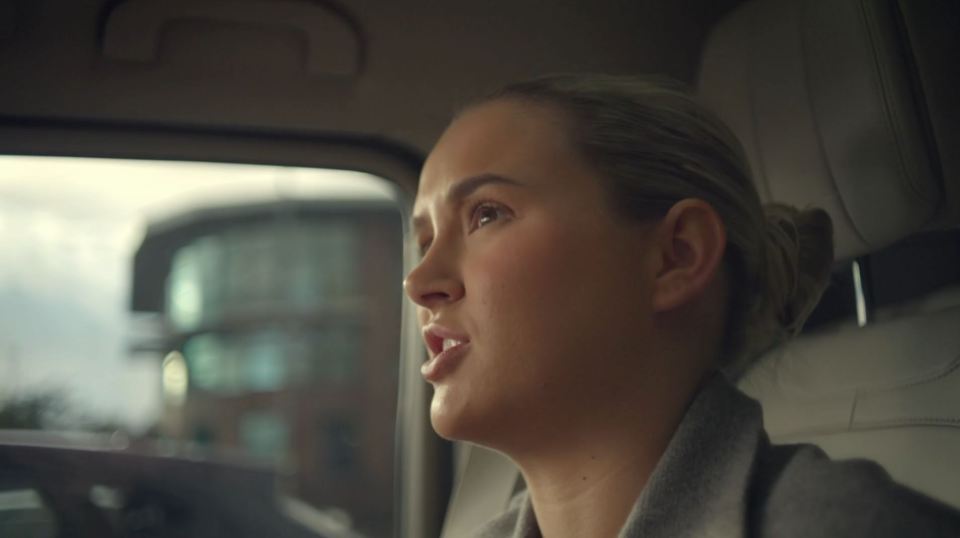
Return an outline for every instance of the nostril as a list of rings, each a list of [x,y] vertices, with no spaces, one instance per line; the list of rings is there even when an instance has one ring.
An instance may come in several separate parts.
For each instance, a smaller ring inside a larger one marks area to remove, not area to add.
[[[407,276],[404,282],[405,292],[411,300],[421,306],[428,307],[442,303],[458,300],[463,294],[463,284],[459,279],[452,276],[441,276],[423,272],[422,266],[417,268]]]
[[[420,295],[422,303],[426,304],[430,304],[434,303],[447,301],[451,297],[448,293],[444,291],[431,291]]]

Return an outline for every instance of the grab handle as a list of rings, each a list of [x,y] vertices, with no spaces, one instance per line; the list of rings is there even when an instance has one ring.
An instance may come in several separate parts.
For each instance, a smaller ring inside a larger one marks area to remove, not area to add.
[[[127,61],[152,62],[157,61],[165,27],[181,20],[234,23],[287,28],[306,37],[307,51],[304,69],[309,75],[342,76],[356,76],[361,70],[361,53],[360,38],[353,25],[342,15],[317,3],[298,0],[247,0],[243,1],[207,0],[129,0],[114,7],[106,18],[103,31],[102,54],[108,58]]]

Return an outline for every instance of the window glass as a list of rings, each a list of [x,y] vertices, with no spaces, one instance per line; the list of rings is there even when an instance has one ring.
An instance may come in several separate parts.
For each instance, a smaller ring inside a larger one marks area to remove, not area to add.
[[[240,432],[243,448],[263,459],[272,460],[279,462],[287,461],[289,446],[289,426],[284,418],[274,413],[253,411],[243,415],[240,421]]]
[[[123,440],[127,450],[242,466],[238,459],[274,467],[282,492],[327,513],[341,514],[359,535],[380,536],[392,533],[393,451],[393,440],[399,347],[402,222],[392,184],[365,173],[271,166],[44,157],[0,156],[0,327],[0,429],[100,432]]]

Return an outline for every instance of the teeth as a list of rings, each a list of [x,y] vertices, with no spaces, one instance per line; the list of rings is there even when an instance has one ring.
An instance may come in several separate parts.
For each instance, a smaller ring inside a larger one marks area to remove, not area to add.
[[[462,341],[451,339],[444,339],[442,345],[442,350],[445,351],[451,348],[463,343]]]

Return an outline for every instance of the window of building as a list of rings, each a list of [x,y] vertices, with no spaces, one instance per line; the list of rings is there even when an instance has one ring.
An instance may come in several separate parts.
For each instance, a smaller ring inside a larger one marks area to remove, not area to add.
[[[363,287],[360,281],[362,227],[365,223],[362,213],[351,219],[326,216],[320,210],[311,216],[288,216],[281,219],[273,218],[274,208],[248,208],[246,213],[260,221],[252,224],[238,223],[209,234],[200,235],[176,249],[167,286],[167,313],[172,324],[179,330],[188,331],[237,318],[247,313],[269,308],[298,312],[322,310],[349,314],[363,297]]]
[[[336,417],[325,420],[321,425],[321,433],[323,456],[327,469],[334,475],[348,474],[356,468],[358,456],[358,443],[356,437],[356,429],[353,422],[344,417]]]
[[[242,445],[250,454],[260,459],[280,463],[287,461],[290,441],[290,429],[284,418],[274,413],[261,411],[245,413],[240,419],[239,428]]]

